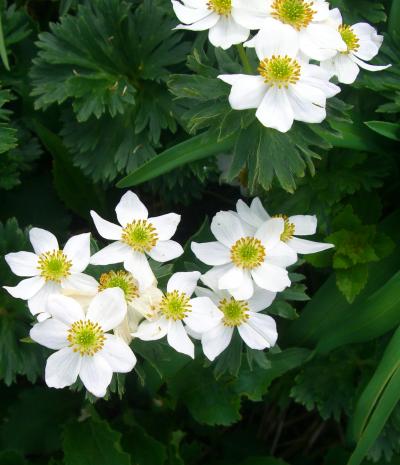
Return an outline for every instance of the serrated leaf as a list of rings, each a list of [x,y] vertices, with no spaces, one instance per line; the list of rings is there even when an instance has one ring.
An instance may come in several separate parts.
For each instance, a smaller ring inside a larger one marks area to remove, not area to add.
[[[14,99],[14,98],[10,91],[6,89],[0,89],[0,154],[5,152],[17,146],[17,141],[16,137],[17,131],[9,124],[11,112],[3,108],[6,103]]]
[[[352,303],[357,295],[359,294],[366,285],[368,280],[369,272],[368,265],[357,265],[345,270],[336,270],[336,280],[338,287],[343,294],[346,298],[349,303]]]

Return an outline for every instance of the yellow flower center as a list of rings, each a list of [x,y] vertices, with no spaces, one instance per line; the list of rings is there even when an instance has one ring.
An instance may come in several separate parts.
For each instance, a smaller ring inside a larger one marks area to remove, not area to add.
[[[135,220],[131,223],[126,226],[123,230],[122,237],[122,241],[129,245],[133,250],[140,252],[148,252],[157,244],[158,238],[155,227],[151,223],[144,219],[139,220]]]
[[[280,214],[278,215],[274,215],[274,218],[282,218],[284,221],[284,230],[281,235],[280,239],[282,242],[286,242],[290,240],[293,236],[295,233],[295,226],[292,222],[291,224],[287,215]]]
[[[71,274],[70,270],[72,263],[61,250],[54,250],[56,251],[46,252],[40,255],[38,261],[38,268],[40,271],[40,275],[47,281],[61,282],[62,279],[67,277]]]
[[[217,13],[217,14],[226,16],[230,15],[232,8],[232,0],[210,0],[207,4],[208,8],[209,9]]]
[[[301,67],[297,60],[293,59],[288,56],[276,56],[274,55],[270,58],[266,58],[260,62],[258,69],[259,74],[263,77],[266,83],[272,86],[277,86],[280,88],[289,86],[289,84],[295,84],[300,78]]]
[[[171,319],[175,321],[184,319],[191,311],[190,298],[184,293],[175,290],[171,292],[167,292],[161,301],[159,308],[164,315],[167,319]]]
[[[346,25],[342,25],[340,26],[339,27],[339,33],[340,33],[343,40],[347,46],[347,51],[341,53],[345,54],[349,54],[351,52],[357,52],[359,48],[359,40],[357,36],[352,29],[351,26]]]
[[[226,326],[238,326],[242,324],[248,320],[249,316],[249,309],[247,301],[237,301],[232,297],[229,299],[224,299],[220,301],[218,306],[221,311],[224,315],[223,320],[223,324]]]
[[[101,274],[99,281],[100,283],[98,289],[100,292],[108,288],[112,288],[119,287],[124,292],[125,298],[128,303],[139,296],[139,291],[138,287],[137,282],[129,272],[123,271],[109,271],[111,272]]]
[[[238,240],[231,248],[231,260],[237,267],[250,270],[255,268],[259,266],[263,263],[265,256],[265,249],[261,242],[257,238],[251,237],[245,237]]]
[[[69,345],[73,350],[75,352],[79,352],[81,356],[87,355],[92,356],[103,348],[105,339],[104,331],[102,329],[100,325],[89,320],[79,320],[72,324],[68,332],[67,340],[69,341]]]
[[[299,30],[308,26],[312,20],[316,11],[312,9],[313,2],[306,2],[303,0],[275,0],[271,8],[272,9],[271,14],[272,17]]]

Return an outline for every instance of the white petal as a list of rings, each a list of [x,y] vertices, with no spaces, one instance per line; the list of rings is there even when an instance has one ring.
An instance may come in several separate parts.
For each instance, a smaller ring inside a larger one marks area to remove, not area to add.
[[[288,241],[286,244],[298,253],[304,254],[308,254],[320,252],[334,247],[334,244],[315,242],[294,237]]]
[[[190,25],[179,25],[174,28],[178,30],[180,29],[196,31],[201,31],[209,29],[214,26],[216,25],[220,18],[220,16],[213,12],[212,13],[200,20],[195,22]]]
[[[265,220],[252,210],[252,208],[248,206],[245,202],[240,199],[237,201],[236,208],[237,212],[241,220],[247,223],[257,229],[262,225]],[[253,201],[254,202],[255,198]]]
[[[326,98],[321,91],[320,93],[323,100],[323,104],[315,104],[303,98],[303,94],[299,92],[299,86],[292,86],[288,91],[291,107],[293,111],[294,117],[295,120],[304,122],[309,123],[321,123],[326,117],[326,111],[325,106]]]
[[[330,82],[329,79],[333,76],[328,71],[320,66],[310,64],[302,66],[302,74],[299,83],[308,86],[307,92],[302,95],[302,99],[306,99],[307,95],[311,94],[310,87],[314,88],[312,95],[309,99],[312,103],[323,105],[325,101],[317,94],[317,90],[321,90],[327,99],[338,94],[342,90],[338,86]]]
[[[131,248],[126,244],[118,241],[110,244],[93,255],[90,259],[90,263],[94,265],[105,265],[124,262],[131,253]]]
[[[219,295],[211,289],[207,289],[203,287],[199,286],[197,286],[195,290],[195,293],[197,297],[206,297],[210,299],[216,306],[218,306],[220,299]]]
[[[86,233],[71,237],[67,242],[64,247],[63,251],[68,258],[72,263],[71,272],[81,272],[85,270],[89,263],[90,255],[90,233]]]
[[[52,315],[50,313],[46,312],[42,312],[37,315],[37,320],[39,323],[45,321],[50,318],[51,318]]]
[[[48,302],[49,297],[53,294],[59,294],[61,291],[61,287],[59,283],[51,282],[53,281],[49,281],[44,283],[43,287],[31,298],[28,301],[28,306],[32,314],[35,315],[43,312],[47,312]]]
[[[225,50],[231,47],[232,45],[241,43],[247,40],[250,32],[249,29],[245,28],[237,23],[235,21],[232,16],[225,17],[221,15],[219,21],[215,25],[210,28],[209,33],[209,39],[212,44],[216,47],[220,47]]]
[[[153,217],[148,220],[156,229],[159,240],[163,241],[168,240],[175,234],[177,227],[181,219],[180,215],[173,213],[162,215],[157,217]]]
[[[134,354],[128,345],[121,339],[111,334],[106,334],[106,340],[101,355],[107,362],[110,366],[113,372],[122,373],[126,373],[131,371],[134,367],[136,363],[136,358]]]
[[[99,284],[92,276],[81,273],[75,273],[62,281],[61,285],[65,295],[69,295],[74,294],[91,296],[97,294],[98,290]]]
[[[122,197],[120,201],[116,207],[116,213],[119,223],[124,227],[128,224],[135,220],[148,218],[148,211],[144,204],[140,200],[138,196],[134,193],[128,190]]]
[[[260,104],[264,96],[268,89],[268,87],[261,76],[255,76],[240,74],[235,75],[219,75],[218,78],[232,85],[231,91],[229,97],[229,103],[233,109],[238,110],[257,108]]]
[[[249,307],[252,312],[258,312],[263,310],[269,307],[276,298],[276,293],[257,287],[255,287],[254,292],[252,298],[248,300]]]
[[[308,235],[312,235],[316,233],[317,225],[317,217],[314,215],[295,215],[289,217],[289,222],[294,225],[295,229],[295,235],[301,235],[299,236]]]
[[[233,0],[232,4],[233,6],[232,15],[237,23],[251,30],[260,29],[264,24],[269,12],[265,0]]]
[[[227,348],[232,338],[234,329],[233,327],[225,326],[222,324],[217,326],[213,329],[206,333],[202,335],[202,345],[203,351],[207,358],[212,361]]]
[[[91,211],[90,213],[95,224],[97,230],[100,235],[104,238],[110,240],[119,240],[122,234],[122,230],[121,226],[115,224],[101,218],[95,211]]]
[[[243,270],[233,265],[231,265],[227,271],[219,278],[218,285],[218,289],[229,289],[238,288],[242,285],[245,278],[244,276],[245,274]]]
[[[137,331],[133,335],[133,336],[145,341],[158,340],[162,338],[167,334],[168,330],[168,321],[163,317],[158,320],[154,321],[150,321],[144,320],[139,326]]]
[[[272,292],[282,292],[286,287],[290,286],[291,283],[288,276],[288,272],[284,269],[280,267],[270,264],[265,263],[257,268],[251,271],[252,276],[257,285],[262,288],[268,290]]]
[[[203,283],[214,291],[219,293],[219,279],[228,271],[232,268],[232,264],[228,264],[226,265],[216,266],[212,268],[203,275],[200,278]]]
[[[197,258],[204,263],[212,266],[219,265],[223,265],[231,261],[229,248],[219,242],[215,241],[213,242],[203,243],[191,242],[191,249]]]
[[[46,252],[50,251],[59,250],[58,242],[55,236],[50,232],[46,230],[39,228],[32,228],[29,232],[30,241],[33,247],[36,254],[39,255]]]
[[[75,299],[61,295],[51,295],[48,299],[48,303],[47,308],[48,312],[55,318],[60,321],[64,324],[69,326],[73,324],[74,322],[85,319],[85,314],[81,306]]]
[[[211,14],[211,12],[205,3],[203,8],[191,8],[182,4],[178,1],[172,0],[172,5],[175,13],[177,17],[182,23],[189,24],[193,23],[202,19]]]
[[[220,211],[213,218],[211,224],[211,230],[217,240],[229,248],[238,240],[245,235],[243,227],[240,220],[237,215],[230,212]]]
[[[382,71],[392,66],[391,64],[387,65],[380,66],[368,64],[363,61],[359,59],[355,56],[352,57],[352,58],[358,66],[368,71],[375,72]]]
[[[266,249],[269,250],[276,246],[279,243],[281,235],[284,231],[284,220],[281,218],[271,218],[262,224],[255,233],[254,237],[260,240]]]
[[[189,297],[193,294],[196,287],[201,274],[200,272],[195,271],[193,272],[182,272],[174,273],[169,280],[167,284],[167,292],[171,292],[175,290],[184,293]]]
[[[194,331],[198,333],[202,333],[210,330],[220,323],[223,317],[223,313],[218,308],[208,297],[197,297],[190,300],[191,307],[191,311],[184,320],[187,325]]]
[[[289,245],[285,243],[280,242],[273,247],[273,248],[268,251],[265,261],[266,263],[275,265],[281,267],[285,268],[290,266],[297,262],[298,257],[295,251]]]
[[[254,214],[264,221],[268,221],[271,217],[270,216],[264,208],[262,204],[260,199],[256,196],[252,201],[250,207],[250,208]]]
[[[162,263],[176,258],[183,254],[183,249],[181,245],[175,241],[171,240],[166,240],[164,241],[158,241],[156,245],[148,252],[149,256],[154,260]]]
[[[23,277],[29,277],[38,275],[40,272],[38,268],[38,257],[35,253],[21,251],[16,253],[9,253],[4,257],[11,270],[15,275]]]
[[[362,60],[369,61],[377,55],[381,46],[383,42],[383,36],[378,34],[374,27],[367,23],[357,23],[351,27],[351,28],[359,40],[359,48],[354,54]]]
[[[190,339],[184,328],[182,321],[170,321],[169,324],[167,336],[168,344],[172,347],[179,352],[187,355],[194,359],[194,344]]]
[[[31,339],[40,344],[48,348],[56,350],[60,349],[69,345],[67,338],[68,334],[68,326],[62,322],[53,318],[51,318],[36,324],[32,327],[30,331],[30,335]]]
[[[266,127],[273,128],[284,133],[288,131],[293,126],[294,115],[287,94],[286,89],[275,87],[270,87],[257,110],[256,116],[261,123]]]
[[[88,391],[97,397],[104,397],[112,378],[112,370],[105,358],[104,359],[100,353],[93,356],[86,356],[82,357],[80,370],[79,372],[79,376]]]
[[[119,288],[109,288],[102,291],[93,298],[87,311],[86,318],[94,322],[98,322],[104,331],[108,331],[117,327],[123,320],[127,313],[127,305],[123,291]]]
[[[273,55],[278,56],[283,56],[296,57],[299,49],[298,40],[298,35],[296,31],[293,27],[271,18],[268,18],[259,32],[252,41],[244,44],[246,46],[255,46],[256,52],[260,61]]]
[[[343,41],[339,32],[337,29],[328,24],[311,23],[307,28],[302,30],[299,34],[299,43],[301,52],[310,58],[315,60],[322,61],[329,59],[336,55],[337,51],[347,51],[347,46]]]
[[[250,299],[253,295],[254,291],[254,284],[250,274],[247,270],[243,274],[243,281],[239,287],[231,288],[228,289],[230,294],[237,300],[246,300]]]
[[[357,65],[349,55],[339,54],[335,59],[335,64],[336,74],[338,78],[339,82],[346,84],[352,84],[356,79],[359,73],[359,68]]]
[[[239,334],[247,345],[251,348],[257,350],[261,350],[272,347],[275,345],[278,336],[275,321],[269,316],[250,312],[250,317],[247,323],[244,323],[238,327]]]
[[[132,250],[124,262],[125,269],[133,274],[137,280],[141,289],[144,289],[150,286],[154,283],[155,277],[146,257],[145,254],[133,251]]]
[[[36,276],[23,280],[19,282],[17,286],[12,287],[6,286],[2,287],[8,291],[13,297],[22,299],[27,300],[31,298],[39,292],[45,284],[45,280],[41,277]]]
[[[81,365],[81,358],[80,354],[75,352],[69,347],[65,347],[50,356],[47,360],[45,372],[45,376],[46,384],[51,387],[60,389],[71,385],[76,381]]]

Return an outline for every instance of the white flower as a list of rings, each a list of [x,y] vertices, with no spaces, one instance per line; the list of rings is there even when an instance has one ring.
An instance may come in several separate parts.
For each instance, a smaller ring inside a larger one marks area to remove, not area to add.
[[[334,57],[321,63],[321,67],[325,69],[333,75],[338,77],[339,82],[346,84],[350,84],[354,83],[360,71],[360,68],[373,72],[385,70],[392,65],[380,66],[371,65],[365,62],[371,61],[378,53],[383,41],[383,36],[378,34],[376,30],[370,25],[366,23],[358,23],[352,26],[342,24],[342,18],[339,10],[332,10],[331,14],[331,18],[346,44],[346,50],[336,54]]]
[[[15,275],[30,278],[22,280],[16,287],[4,287],[13,297],[28,300],[28,306],[33,315],[46,312],[47,301],[51,294],[59,293],[63,290],[69,289],[79,294],[85,294],[93,284],[94,278],[82,273],[89,264],[90,254],[90,233],[72,236],[65,245],[63,250],[59,249],[58,241],[53,234],[45,230],[37,228],[32,228],[28,234],[35,253],[25,251],[6,254],[5,259]]]
[[[184,323],[193,331],[197,333],[209,330],[222,317],[221,313],[218,309],[208,297],[199,297],[191,298],[200,276],[200,272],[180,272],[172,275],[167,284],[167,291],[160,302],[158,307],[159,313],[158,317],[152,321],[143,321],[134,336],[146,341],[160,339],[166,336],[169,345],[179,352],[186,354],[194,359],[194,346],[187,333],[183,324]]]
[[[126,373],[132,370],[136,362],[136,358],[129,346],[121,339],[107,332],[119,326],[126,314],[126,305],[123,293],[120,289],[115,288],[103,291],[94,297],[88,308],[86,314],[78,302],[69,297],[58,295],[50,296],[48,307],[52,317],[35,325],[30,332],[30,337],[35,341],[44,346],[58,351],[49,357],[46,364],[45,375],[46,384],[50,387],[61,388],[72,385],[79,377],[88,391],[98,397],[103,397],[111,381],[113,372]]]
[[[198,31],[209,30],[209,40],[215,46],[227,49],[233,45],[244,42],[249,36],[249,28],[241,26],[238,22],[238,17],[241,13],[236,9],[234,0],[182,0],[182,2],[176,0],[172,0],[173,8],[177,17],[183,24],[177,26],[176,29],[184,29]]]
[[[272,18],[288,26],[292,29],[292,40],[297,44],[302,54],[311,59],[318,60],[325,60],[335,55],[338,50],[342,51],[346,50],[346,46],[337,30],[331,22],[329,15],[329,3],[323,0],[305,1],[307,0],[234,0],[233,3],[237,8],[237,21],[243,26],[252,29],[261,29],[269,27],[268,19]]]
[[[154,279],[154,275],[148,262],[146,254],[156,261],[165,262],[178,257],[184,252],[181,245],[170,239],[174,234],[180,221],[180,215],[172,213],[156,217],[148,218],[148,210],[134,192],[128,191],[122,197],[116,208],[116,213],[119,225],[111,223],[103,219],[95,212],[91,210],[91,216],[100,235],[106,239],[115,241],[92,256],[90,262],[95,265],[105,265],[117,263],[123,263],[126,270],[134,274],[142,288],[150,286]]]
[[[219,78],[232,86],[229,101],[232,108],[238,110],[257,108],[256,117],[264,126],[273,128],[286,133],[293,124],[294,120],[310,123],[321,123],[326,117],[326,99],[335,95],[341,91],[339,87],[329,82],[329,73],[318,66],[299,61],[298,56],[299,47],[295,30],[290,26],[282,24],[275,20],[269,19],[266,26],[257,35],[254,43],[260,63],[258,68],[259,76],[239,74],[233,75],[220,75]]]
[[[211,224],[211,231],[218,241],[205,243],[192,242],[191,247],[197,258],[213,268],[204,275],[204,279],[218,282],[218,289],[227,289],[236,300],[246,300],[252,297],[254,290],[253,280],[259,287],[274,292],[282,291],[291,284],[285,268],[295,263],[297,259],[296,253],[279,239],[284,231],[284,220],[280,218],[273,218],[263,223],[256,231],[244,222],[234,212],[219,212],[214,217]]]
[[[306,236],[315,234],[317,227],[317,219],[315,215],[296,215],[292,216],[280,215],[276,215],[284,220],[284,229],[281,235],[281,240],[296,253],[305,254],[320,252],[334,247],[334,244],[315,242],[296,237],[297,236]],[[263,223],[271,218],[264,208],[259,198],[254,198],[249,208],[241,199],[237,203],[237,212],[240,219],[256,229],[260,227]]]
[[[247,300],[236,300],[225,291],[218,289],[218,283],[212,278],[207,280],[207,277],[201,280],[211,289],[199,287],[195,290],[198,296],[207,297],[212,300],[222,313],[222,316],[216,324],[209,330],[199,334],[204,352],[208,359],[212,361],[227,348],[232,338],[235,328],[237,328],[239,334],[245,343],[252,349],[261,350],[275,346],[278,337],[275,320],[271,317],[258,312],[270,306],[277,294],[256,287],[253,296]]]

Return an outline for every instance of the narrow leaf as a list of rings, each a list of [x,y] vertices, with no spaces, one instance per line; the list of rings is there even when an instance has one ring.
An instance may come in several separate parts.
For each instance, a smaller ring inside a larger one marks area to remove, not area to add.
[[[385,137],[396,141],[400,141],[400,124],[392,123],[381,121],[371,121],[365,123],[368,127],[377,133]]]

